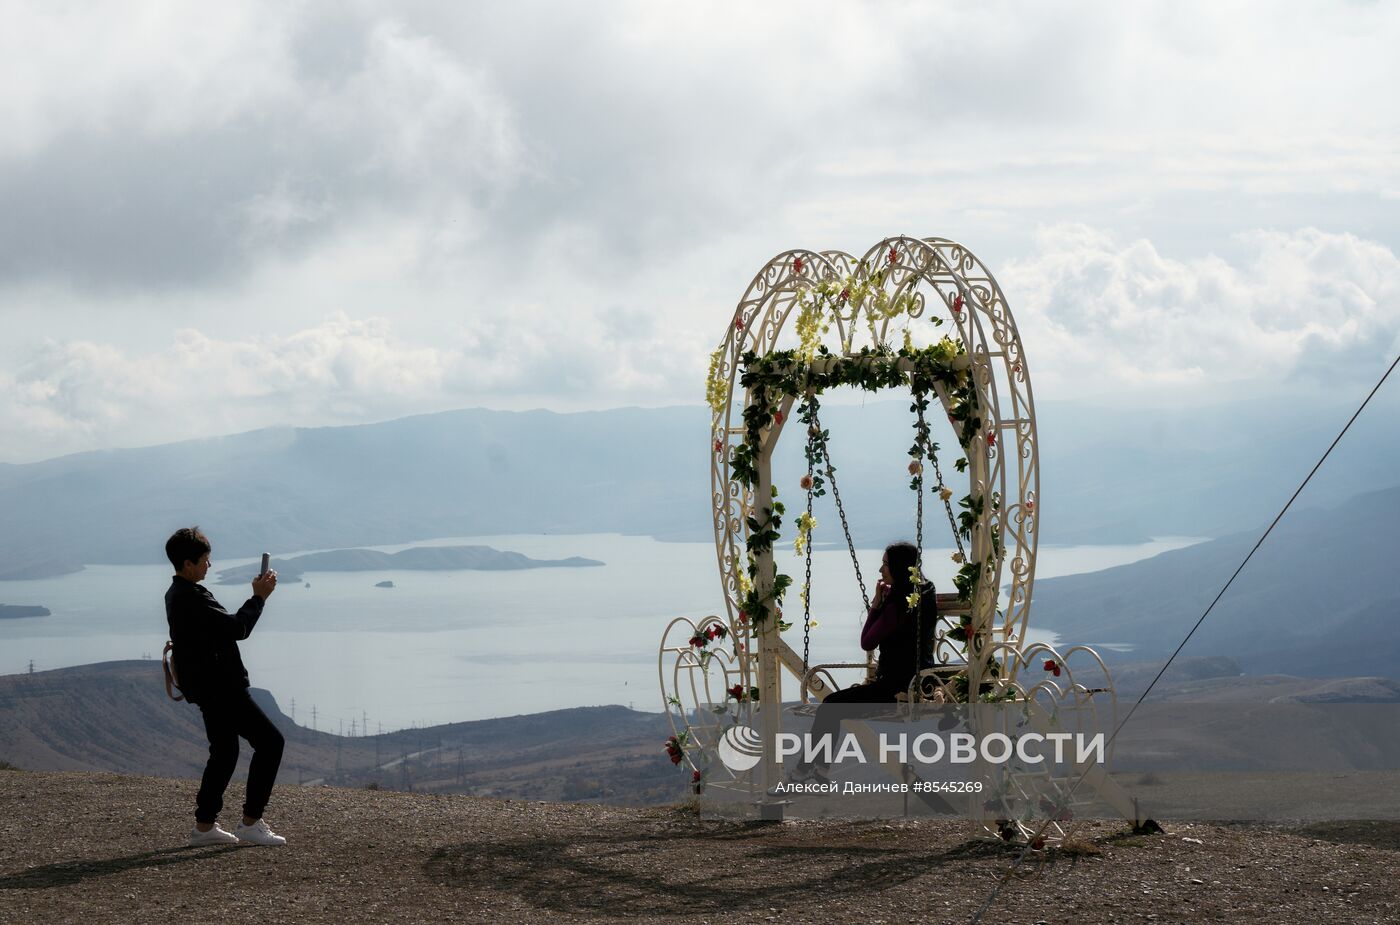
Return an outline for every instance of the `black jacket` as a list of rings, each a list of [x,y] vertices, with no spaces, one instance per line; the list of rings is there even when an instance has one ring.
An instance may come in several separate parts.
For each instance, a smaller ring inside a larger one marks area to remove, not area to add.
[[[181,691],[191,703],[241,692],[249,687],[249,676],[242,662],[237,642],[248,637],[262,613],[265,600],[255,595],[249,598],[236,614],[229,614],[202,585],[175,575],[164,598],[175,667]]]

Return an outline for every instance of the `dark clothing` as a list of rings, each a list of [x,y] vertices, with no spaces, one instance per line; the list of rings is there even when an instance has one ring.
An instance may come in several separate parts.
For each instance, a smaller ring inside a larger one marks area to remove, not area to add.
[[[275,781],[284,749],[284,737],[251,698],[246,688],[233,693],[204,699],[199,702],[209,743],[209,756],[197,797],[196,822],[214,824],[223,806],[223,795],[235,769],[239,754],[239,737],[246,739],[254,751],[249,768],[243,814],[256,820],[262,816]]]
[[[886,711],[885,707],[855,708],[850,704],[891,704],[896,702],[896,695],[907,690],[918,669],[930,667],[937,615],[935,588],[927,581],[922,584],[919,611],[910,614],[905,596],[892,591],[879,608],[872,607],[862,632],[861,645],[867,651],[879,649],[879,659],[874,677],[871,681],[830,693],[818,708],[809,734],[814,744],[825,736],[836,736],[841,720],[878,715]],[[831,755],[838,751],[838,744],[833,737]],[[915,645],[920,637],[923,645]]]
[[[249,598],[236,614],[229,614],[203,585],[176,575],[164,597],[175,668],[181,691],[191,703],[200,703],[205,699],[231,696],[248,688],[250,679],[241,659],[237,641],[248,637],[262,613],[264,600],[256,595]]]
[[[165,597],[175,672],[185,699],[201,707],[210,751],[197,798],[196,821],[202,823],[214,823],[223,805],[223,795],[238,762],[240,736],[248,741],[254,751],[249,770],[243,814],[253,819],[261,818],[277,775],[284,747],[284,737],[249,696],[249,675],[242,661],[237,642],[249,636],[263,611],[264,600],[254,594],[235,614],[229,614],[204,586],[176,575]]]
[[[869,651],[878,647],[879,657],[873,684],[889,692],[891,701],[895,693],[906,690],[918,670],[931,665],[937,615],[935,589],[931,582],[925,581],[920,590],[920,605],[917,613],[910,613],[905,598],[897,592],[891,592],[880,608],[870,611],[862,636],[862,647]],[[916,636],[922,634],[922,644],[916,644]]]
[[[816,743],[826,736],[834,737],[828,755],[835,755],[840,745],[835,738],[843,719],[853,719],[878,715],[888,711],[888,705],[895,703],[895,690],[875,683],[866,683],[833,692],[826,697],[818,708],[809,734],[812,742]],[[856,704],[880,705],[864,709],[852,705]],[[825,767],[829,762],[818,760],[817,764]]]

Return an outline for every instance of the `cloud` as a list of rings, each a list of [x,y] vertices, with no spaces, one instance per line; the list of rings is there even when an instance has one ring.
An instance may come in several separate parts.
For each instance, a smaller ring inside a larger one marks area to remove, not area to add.
[[[293,255],[353,224],[373,224],[384,212],[420,214],[472,236],[482,233],[481,213],[527,169],[511,108],[482,69],[394,20],[355,15],[326,32],[338,9],[244,2],[209,10],[165,4],[96,8],[91,18],[22,13],[6,35],[36,43],[1,59],[10,79],[0,81],[0,115],[8,129],[0,141],[0,196],[8,204],[0,229],[0,281],[59,280],[91,291],[232,283],[260,261]]]
[[[470,6],[241,0],[209,8],[148,0],[119,5],[0,3],[0,319],[0,429],[25,456],[280,423],[333,423],[474,404],[565,408],[695,401],[706,358],[744,285],[769,256],[792,247],[859,249],[891,233],[940,234],[968,243],[999,274],[1026,329],[1038,389],[1184,387],[1220,376],[1317,377],[1312,367],[1380,349],[1392,327],[1388,257],[1400,246],[1400,114],[1388,97],[1400,77],[1400,9],[1374,3],[1275,13],[1269,4],[715,4],[698,8],[628,1],[608,9],[531,1]],[[219,371],[202,414],[181,408],[182,355],[197,353]]]
[[[978,5],[721,4],[697,10],[640,2],[620,4],[607,17],[586,6],[525,2],[472,8],[246,0],[212,9],[151,0],[122,6],[2,4],[6,30],[0,38],[0,167],[0,284],[54,279],[90,292],[237,285],[262,264],[304,257],[340,236],[411,224],[423,263],[534,253],[560,233],[595,241],[591,262],[576,269],[604,276],[677,246],[704,247],[757,237],[770,249],[802,243],[844,247],[893,231],[954,233],[960,209],[975,233],[1056,220],[1026,208],[1059,209],[1065,218],[1105,225],[1103,210],[1180,188],[1293,196],[1318,187],[1380,193],[1397,185],[1397,115],[1386,94],[1400,76],[1391,48],[1400,40],[1400,13],[1378,4],[1273,15],[1269,5],[1148,4]],[[814,216],[852,239],[799,242]]]
[[[1037,383],[1064,398],[1077,393],[1157,390],[1204,385],[1227,391],[1233,383],[1252,381],[1319,387],[1354,378],[1373,379],[1392,358],[1400,336],[1400,259],[1386,246],[1351,235],[1305,229],[1294,232],[1254,231],[1236,236],[1240,258],[1233,263],[1216,256],[1175,260],[1145,239],[1120,243],[1110,235],[1079,224],[1041,228],[1032,254],[1005,267],[997,274],[1012,303]]]
[[[228,340],[213,338],[193,328],[180,329],[162,350],[139,352],[85,340],[48,341],[13,375],[0,377],[0,438],[12,461],[26,461],[94,447],[131,446],[230,433],[277,425],[352,423],[480,404],[502,407],[538,407],[542,398],[576,394],[581,408],[698,398],[705,354],[700,339],[662,330],[620,309],[605,314],[615,325],[594,326],[590,320],[561,318],[543,310],[444,332],[431,343],[408,343],[382,318],[355,320],[341,314],[290,335]]]

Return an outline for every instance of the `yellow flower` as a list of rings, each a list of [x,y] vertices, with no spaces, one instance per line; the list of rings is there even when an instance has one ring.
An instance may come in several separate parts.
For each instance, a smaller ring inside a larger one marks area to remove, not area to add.
[[[954,552],[951,557],[952,561],[960,564],[965,561],[965,555],[961,552]]]
[[[918,607],[921,599],[921,594],[917,591],[912,592],[906,597],[906,601],[908,608],[913,609]]]
[[[811,531],[818,525],[815,518],[807,512],[802,512],[797,519],[797,534],[794,540],[794,548],[797,554],[802,554],[809,540]]]
[[[706,394],[707,402],[715,414],[721,413],[728,401],[729,395],[729,384],[723,377],[724,347],[720,347],[711,354],[709,371],[707,379]]]
[[[941,500],[946,501],[950,500],[952,496],[952,490],[944,486],[940,486],[938,490]]]

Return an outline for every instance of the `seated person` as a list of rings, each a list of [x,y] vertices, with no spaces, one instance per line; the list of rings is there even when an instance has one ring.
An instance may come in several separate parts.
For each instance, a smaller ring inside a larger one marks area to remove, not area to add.
[[[829,757],[839,751],[836,737],[841,719],[865,714],[874,715],[883,711],[834,706],[840,704],[888,704],[896,702],[896,695],[906,691],[918,670],[929,666],[937,616],[935,590],[931,582],[924,580],[919,587],[920,597],[917,612],[909,607],[908,598],[914,589],[910,570],[919,563],[918,547],[906,542],[897,542],[886,548],[874,597],[861,634],[861,646],[865,651],[879,651],[877,667],[872,680],[829,694],[817,710],[810,733],[810,739],[815,748],[824,736],[830,739]],[[813,764],[799,762],[792,776],[799,780],[825,776],[830,761],[819,760]],[[916,644],[916,634],[923,637]]]

